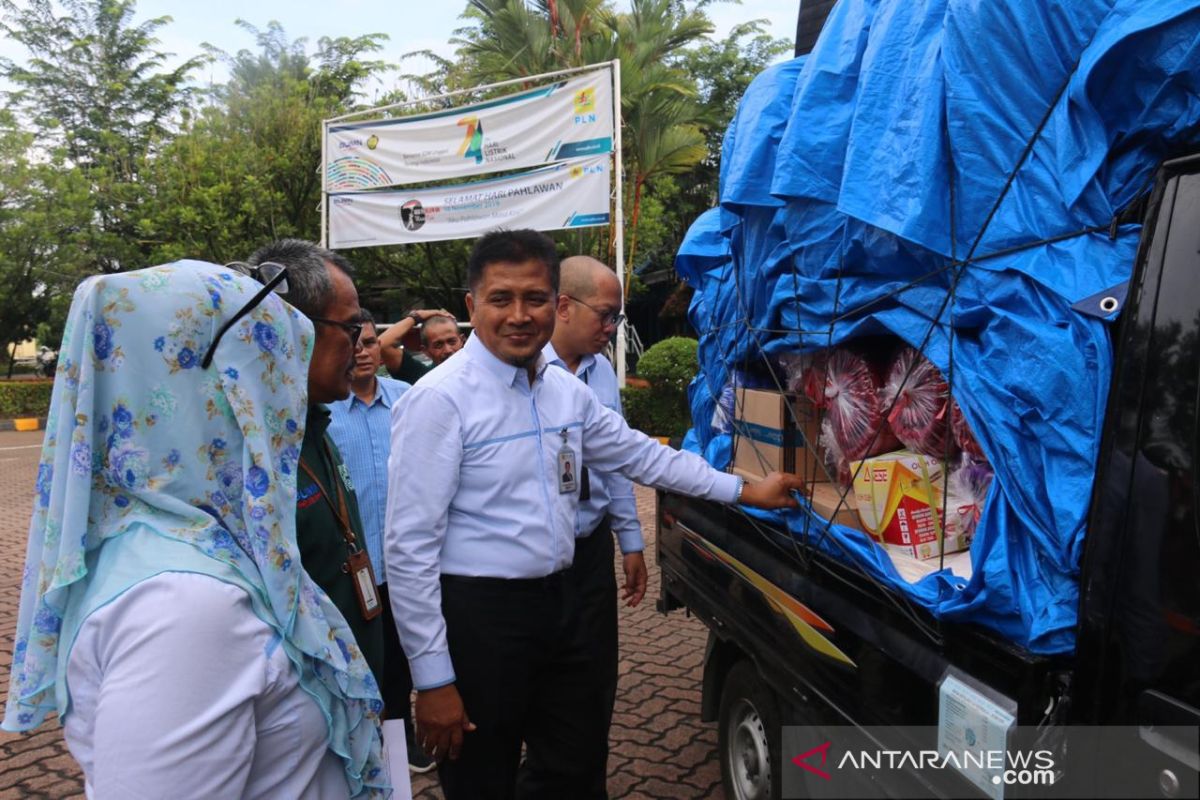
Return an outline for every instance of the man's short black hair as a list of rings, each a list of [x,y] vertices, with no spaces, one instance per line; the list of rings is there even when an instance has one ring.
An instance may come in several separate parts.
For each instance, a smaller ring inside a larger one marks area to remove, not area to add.
[[[371,324],[373,327],[376,323],[375,318],[371,312],[365,308],[360,308],[359,322],[365,324]]]
[[[559,286],[559,260],[554,242],[543,233],[529,229],[506,230],[500,229],[489,232],[476,240],[468,260],[467,283],[472,293],[482,280],[485,267],[494,263],[522,264],[528,261],[539,261],[546,265],[549,271],[553,290],[557,293]]]

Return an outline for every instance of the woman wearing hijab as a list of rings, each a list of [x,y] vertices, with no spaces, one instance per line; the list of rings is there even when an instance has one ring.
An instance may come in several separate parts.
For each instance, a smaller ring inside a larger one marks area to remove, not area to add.
[[[388,787],[380,755],[378,688],[342,616],[302,569],[295,538],[296,470],[306,411],[306,370],[313,342],[312,324],[271,292],[287,279],[282,267],[256,274],[267,286],[227,268],[194,261],[88,279],[76,290],[64,336],[38,476],[4,723],[5,730],[31,730],[57,710],[69,749],[83,768],[89,798],[323,798],[377,795]]]

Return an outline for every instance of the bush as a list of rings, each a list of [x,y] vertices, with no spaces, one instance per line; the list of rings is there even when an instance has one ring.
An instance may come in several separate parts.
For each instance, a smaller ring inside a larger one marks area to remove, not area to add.
[[[21,417],[45,417],[48,412],[54,382],[47,380],[37,381],[0,381],[0,419],[9,419]]]
[[[646,350],[637,363],[637,375],[650,383],[653,388],[686,394],[687,387],[698,371],[697,340],[681,337],[672,337],[657,343]]]
[[[685,407],[681,407],[675,397],[658,393],[649,388],[625,387],[621,392],[622,404],[626,420],[631,427],[652,436],[682,437],[690,426],[690,415]]]
[[[647,349],[637,364],[637,376],[649,382],[649,388],[628,387],[622,391],[622,401],[626,418],[630,426],[651,435],[675,438],[684,436],[691,423],[686,389],[698,370],[696,340],[679,337],[673,337],[658,343]]]

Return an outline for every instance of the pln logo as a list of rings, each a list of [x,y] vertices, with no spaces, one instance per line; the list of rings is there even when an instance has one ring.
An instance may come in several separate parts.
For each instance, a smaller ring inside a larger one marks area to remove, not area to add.
[[[379,141],[378,136],[373,134],[366,141],[366,145],[369,150],[375,150],[378,145]]]
[[[602,174],[606,171],[603,163],[587,165],[578,165],[571,167],[569,174],[571,178],[579,178],[585,175]]]
[[[483,132],[482,121],[473,115],[458,120],[457,125],[465,128],[465,135],[457,155],[466,158],[474,158],[476,164],[482,163],[484,159],[483,148]]]
[[[596,104],[596,98],[595,87],[589,87],[576,92],[573,97],[574,113],[574,125],[594,123],[598,120],[595,112]]]

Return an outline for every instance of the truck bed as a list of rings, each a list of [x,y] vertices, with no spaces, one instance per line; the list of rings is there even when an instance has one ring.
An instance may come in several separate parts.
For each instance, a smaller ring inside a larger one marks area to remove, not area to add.
[[[715,634],[709,660],[748,656],[798,720],[815,713],[825,725],[937,725],[939,683],[950,667],[962,670],[1018,703],[1018,724],[1037,724],[1063,688],[1056,684],[1068,664],[1034,654],[979,626],[938,620],[852,567],[802,544],[797,539],[734,508],[660,492],[659,505],[658,559],[662,574],[662,611],[685,607],[702,619]],[[705,718],[714,718],[716,708],[706,702]],[[719,681],[720,664],[713,664],[714,680]]]

